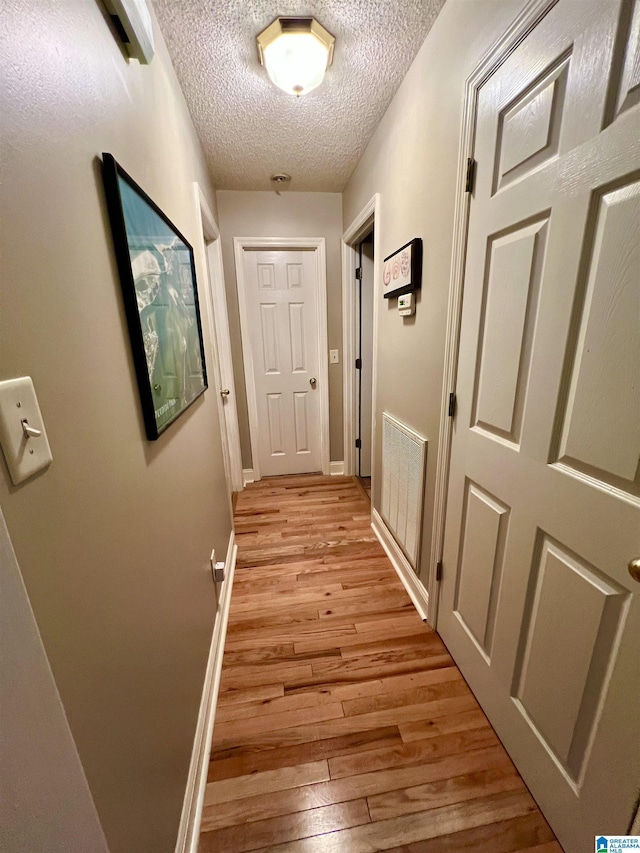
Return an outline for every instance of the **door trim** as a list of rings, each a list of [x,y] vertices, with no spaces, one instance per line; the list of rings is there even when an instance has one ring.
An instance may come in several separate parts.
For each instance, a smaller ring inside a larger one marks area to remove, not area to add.
[[[222,450],[229,483],[233,492],[240,492],[243,487],[240,441],[227,306],[224,279],[220,233],[217,223],[199,184],[195,181],[193,185],[196,207],[201,225],[202,247],[207,275],[208,286],[206,290],[206,310],[214,346],[214,356],[213,371],[221,428]],[[230,394],[223,405],[219,392],[222,387],[230,389]]]
[[[380,194],[376,193],[360,211],[342,235],[342,304],[343,326],[343,421],[344,443],[344,473],[351,476],[355,475],[355,460],[356,404],[357,394],[355,368],[357,335],[356,296],[353,284],[353,272],[357,255],[356,247],[359,241],[374,228],[374,275],[373,346],[374,358],[372,368],[372,431],[371,435],[372,453],[372,490],[376,474],[375,457],[374,453],[377,391],[377,367],[376,356],[378,344],[378,309],[380,296],[379,283],[381,278],[379,229],[380,221]]]
[[[475,113],[479,89],[556,4],[559,0],[531,0],[505,32],[492,46],[466,81],[455,201],[453,243],[445,344],[445,353],[436,475],[431,550],[427,582],[429,594],[428,623],[436,629],[439,603],[439,583],[436,579],[437,565],[442,560],[453,426],[454,419],[448,415],[450,393],[455,392],[458,361],[467,242],[467,232],[471,195],[465,189],[467,158],[473,158],[476,127]]]
[[[317,343],[320,402],[321,457],[322,473],[326,475],[330,473],[329,430],[328,357],[326,268],[325,238],[308,238],[274,237],[266,238],[234,237],[234,249],[242,344],[251,445],[253,474],[255,482],[261,479],[258,441],[259,425],[253,359],[250,341],[244,261],[244,252],[248,249],[294,250],[299,249],[313,250],[316,264],[316,273],[318,282],[317,295],[318,328]]]

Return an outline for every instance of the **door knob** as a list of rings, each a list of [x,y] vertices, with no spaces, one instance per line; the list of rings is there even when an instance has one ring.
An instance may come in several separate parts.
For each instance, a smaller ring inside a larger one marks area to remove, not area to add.
[[[315,388],[317,383],[317,381],[315,377],[311,377],[309,380],[309,382],[312,388]]]
[[[635,581],[640,583],[640,559],[636,559],[629,562],[628,566],[628,570],[631,576]]]
[[[219,393],[223,398],[229,396],[230,392],[230,390],[228,389],[221,389]]]

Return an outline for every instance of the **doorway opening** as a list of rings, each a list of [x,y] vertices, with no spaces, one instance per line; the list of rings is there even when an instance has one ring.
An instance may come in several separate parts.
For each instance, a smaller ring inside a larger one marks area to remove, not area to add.
[[[377,193],[366,204],[344,232],[342,240],[343,331],[344,437],[344,473],[356,477],[366,491],[373,504],[376,499],[376,471],[380,469],[376,444],[376,374],[378,283],[380,278],[378,236],[379,207],[380,199]]]
[[[374,234],[373,229],[357,244],[358,264],[355,283],[357,346],[357,355],[355,364],[357,395],[356,476],[367,495],[371,499],[373,395],[373,330],[374,286]]]

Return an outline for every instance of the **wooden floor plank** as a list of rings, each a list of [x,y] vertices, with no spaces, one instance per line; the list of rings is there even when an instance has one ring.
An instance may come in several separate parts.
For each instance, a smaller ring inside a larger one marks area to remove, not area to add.
[[[341,703],[327,703],[296,709],[255,717],[243,717],[227,722],[223,722],[216,726],[217,735],[222,742],[226,740],[247,737],[258,734],[294,728],[298,726],[305,727],[343,717],[343,707]]]
[[[251,750],[278,748],[322,739],[327,737],[350,734],[402,723],[439,717],[449,713],[471,710],[476,707],[476,702],[472,695],[436,700],[431,702],[389,709],[356,716],[330,718],[324,721],[277,729],[270,717],[265,718],[263,729],[254,723],[253,731],[238,735],[238,730],[245,721],[237,721],[235,725],[223,723],[215,727],[215,748],[223,749],[240,744]]]
[[[338,737],[327,738],[290,747],[257,752],[235,754],[233,749],[225,753],[212,752],[207,781],[214,781],[266,770],[306,763],[312,759],[315,760],[337,756],[346,756],[372,749],[400,745],[402,741],[397,726],[390,726]]]
[[[248,486],[237,498],[234,514],[238,556],[201,826],[199,853],[332,853],[461,853],[563,853],[438,635],[420,619],[381,546],[371,531],[369,498],[353,478],[313,474],[266,479]]]
[[[370,797],[367,800],[372,820],[382,820],[397,816],[426,810],[510,790],[524,789],[524,785],[509,759],[505,758],[503,762],[492,768],[414,787],[388,792]]]
[[[404,723],[398,725],[403,742],[408,743],[425,738],[437,737],[454,732],[490,726],[483,712],[478,707],[473,709],[456,713],[451,713],[435,718]]]
[[[389,693],[403,692],[422,687],[445,682],[461,680],[460,672],[450,659],[450,665],[433,669],[429,668],[408,673],[355,682],[351,684],[334,684],[331,688],[331,694],[337,699],[343,701]]]
[[[533,849],[539,853],[562,853],[561,848],[557,847],[548,851],[538,847],[531,847],[532,844],[537,845],[545,839],[553,838],[551,831],[538,811],[524,816],[496,822],[484,826],[458,832],[432,839],[420,841],[390,849],[387,853],[463,853],[525,853],[532,853]]]
[[[320,694],[313,692],[280,695],[273,698],[259,698],[253,701],[223,706],[216,713],[216,722],[220,723],[247,718],[261,717],[266,714],[278,714],[289,711],[295,711],[307,708],[315,708],[321,705],[338,704],[329,692]]]
[[[271,853],[374,853],[395,847],[398,843],[405,844],[483,826],[498,821],[527,814],[535,810],[536,806],[528,792],[517,791],[494,795],[460,804],[451,805],[428,811],[424,820],[416,819],[416,815],[408,815],[388,820],[374,822],[363,826],[322,835],[308,839],[270,846]]]
[[[308,810],[275,818],[250,822],[211,832],[206,832],[201,836],[199,853],[217,853],[232,850],[236,853],[244,853],[286,841],[299,839],[365,824],[370,822],[366,800],[356,800],[350,802]]]
[[[231,704],[235,706],[241,706],[245,703],[252,703],[258,701],[268,700],[284,696],[284,687],[282,683],[275,683],[254,687],[230,689],[226,692],[220,691],[218,697],[218,707],[216,713],[216,719],[220,719],[221,709],[226,705]]]
[[[223,803],[257,794],[270,793],[325,781],[329,779],[328,765],[326,760],[322,760],[280,769],[242,776],[218,782],[207,783],[205,795],[205,802],[209,803],[214,802],[219,805]]]
[[[406,691],[399,691],[343,701],[344,712],[345,716],[356,716],[394,708],[399,708],[410,705],[429,703],[437,700],[459,696],[470,696],[470,690],[462,678],[421,687],[417,687]]]
[[[414,742],[383,747],[360,754],[336,757],[329,760],[331,780],[394,767],[403,767],[431,762],[434,758],[497,745],[499,741],[490,727],[476,730],[472,730]]]

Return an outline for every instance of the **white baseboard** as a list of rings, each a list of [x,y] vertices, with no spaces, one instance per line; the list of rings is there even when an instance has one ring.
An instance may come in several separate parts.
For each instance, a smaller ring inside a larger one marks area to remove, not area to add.
[[[329,470],[330,475],[344,475],[344,461],[331,461],[330,464],[330,472]]]
[[[255,481],[254,471],[252,467],[249,469],[243,469],[242,472],[243,487],[250,483],[256,482]]]
[[[404,586],[416,609],[423,621],[427,620],[429,594],[418,578],[412,567],[391,533],[379,512],[373,507],[371,527],[388,556],[395,570]]]
[[[231,531],[225,565],[226,578],[222,585],[219,607],[214,627],[205,677],[193,748],[175,853],[197,853],[208,769],[216,706],[220,682],[225,641],[237,553],[237,546],[235,542],[235,533]]]

